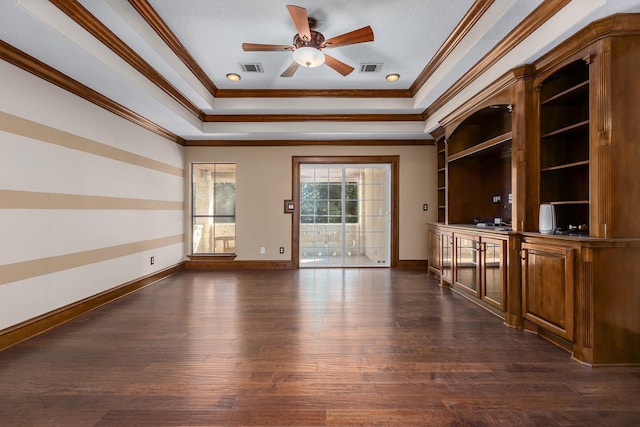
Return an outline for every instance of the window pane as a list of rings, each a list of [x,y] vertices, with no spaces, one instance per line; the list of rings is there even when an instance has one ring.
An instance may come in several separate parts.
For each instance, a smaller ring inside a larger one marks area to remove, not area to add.
[[[314,209],[313,206],[314,206],[313,201],[303,201],[301,204],[301,210],[300,208],[301,215],[309,215],[313,214]]]
[[[358,212],[358,202],[356,201],[347,201],[345,204],[345,214],[349,216],[357,216]]]
[[[302,183],[301,186],[301,197],[302,201],[316,198],[315,195],[315,184],[311,183]]]
[[[339,183],[331,183],[329,186],[329,199],[337,200],[341,200],[342,196],[342,185]]]
[[[328,202],[326,201],[316,201],[315,204],[315,212],[316,216],[326,216],[328,213]]]
[[[316,184],[315,198],[318,199],[324,199],[324,200],[328,199],[328,183],[323,183],[319,184]]]
[[[325,214],[324,216],[320,215],[316,215],[314,218],[314,222],[318,224],[325,223],[329,222],[328,221],[328,218]]]
[[[213,212],[213,203],[214,165],[206,164],[194,164],[192,172],[193,210],[194,215],[211,215]]]
[[[345,199],[348,200],[358,200],[359,196],[358,195],[358,183],[354,182],[350,183],[345,184]]]
[[[215,201],[214,205],[215,209],[215,215],[235,215],[235,183],[227,182],[216,182],[214,187]]]
[[[344,213],[348,218],[345,219],[345,223],[359,223],[359,202],[360,198],[359,189],[359,185],[357,181],[346,182],[344,186],[339,182],[322,182],[311,182],[301,183],[301,205],[300,209],[301,217],[300,219],[301,223],[341,223],[343,214],[342,209],[345,209]],[[318,174],[324,179],[339,179],[342,174],[333,173],[333,169],[327,170],[321,169],[315,171],[316,179]],[[342,204],[343,193],[343,187],[345,192],[344,196],[347,201],[345,205]],[[350,179],[358,179],[357,173]],[[327,215],[336,217],[334,218],[326,218]]]
[[[235,164],[192,164],[192,247],[193,253],[210,254],[235,253],[235,191],[236,181]]]

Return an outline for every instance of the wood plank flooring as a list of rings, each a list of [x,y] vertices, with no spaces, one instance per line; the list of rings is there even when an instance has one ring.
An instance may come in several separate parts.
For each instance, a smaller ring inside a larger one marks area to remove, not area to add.
[[[374,269],[306,269],[290,271],[185,271],[0,353],[0,424],[4,426],[212,426],[272,425],[295,426],[640,426],[640,368],[590,368],[570,360],[569,354],[532,334],[505,327],[499,318],[446,289],[442,289],[422,271]]]

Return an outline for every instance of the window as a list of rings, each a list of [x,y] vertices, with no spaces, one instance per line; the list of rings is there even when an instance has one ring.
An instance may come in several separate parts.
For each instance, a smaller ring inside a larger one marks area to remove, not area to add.
[[[308,182],[301,184],[301,223],[343,223],[343,203],[345,204],[344,223],[358,223],[358,182],[348,182],[344,183],[338,182]]]
[[[193,254],[235,254],[236,223],[235,212],[236,177],[236,165],[227,163],[200,163],[192,165],[192,247]]]

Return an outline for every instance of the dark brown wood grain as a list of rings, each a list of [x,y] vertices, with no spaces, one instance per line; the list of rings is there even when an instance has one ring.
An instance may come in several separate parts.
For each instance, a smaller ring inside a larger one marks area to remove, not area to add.
[[[497,317],[446,288],[442,288],[423,271],[372,268],[366,269],[322,269],[200,272],[184,271],[0,353],[0,417],[3,425],[74,426],[162,426],[175,425],[208,426],[274,425],[309,426],[381,425],[390,426],[489,426],[634,425],[640,418],[640,368],[589,368],[571,360],[566,352],[532,334],[505,327]]]

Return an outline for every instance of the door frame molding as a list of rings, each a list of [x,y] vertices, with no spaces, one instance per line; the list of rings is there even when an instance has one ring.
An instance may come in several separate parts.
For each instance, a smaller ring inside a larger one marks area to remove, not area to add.
[[[399,164],[400,156],[394,156],[292,156],[292,198],[295,208],[292,217],[292,239],[291,243],[292,253],[292,260],[294,268],[299,269],[300,208],[300,166],[304,164],[352,164],[356,165],[361,164],[388,164],[390,167],[390,198],[391,214],[390,235],[390,268],[398,267],[399,259]]]

